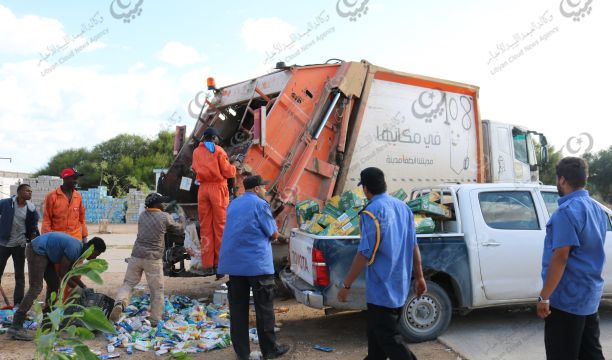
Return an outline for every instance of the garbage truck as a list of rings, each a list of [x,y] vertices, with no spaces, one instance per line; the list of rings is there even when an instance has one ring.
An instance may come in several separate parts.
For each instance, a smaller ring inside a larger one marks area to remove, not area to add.
[[[175,199],[189,217],[197,219],[197,185],[191,166],[192,153],[208,127],[215,127],[222,136],[222,145],[229,157],[242,162],[235,183],[238,195],[242,192],[242,178],[257,174],[270,181],[267,197],[282,236],[278,244],[274,243],[275,265],[281,265],[287,254],[286,239],[297,224],[295,205],[302,199],[314,199],[320,202],[357,186],[360,170],[370,166],[379,167],[385,172],[389,190],[403,189],[409,193],[412,188],[448,183],[538,182],[538,166],[548,158],[546,137],[541,133],[519,126],[481,119],[478,99],[479,87],[471,85],[391,70],[364,61],[354,62],[332,60],[325,63],[301,66],[278,63],[273,72],[238,83],[217,88],[212,77],[208,79],[208,95],[191,134],[184,142],[168,171],[159,178],[158,191]],[[183,262],[188,257],[179,241],[168,241],[164,260],[168,276],[189,276]]]

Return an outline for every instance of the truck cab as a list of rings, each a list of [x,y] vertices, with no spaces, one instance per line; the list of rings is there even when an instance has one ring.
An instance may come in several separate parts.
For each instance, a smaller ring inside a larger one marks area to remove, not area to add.
[[[539,182],[538,168],[548,162],[547,141],[544,135],[519,126],[487,120],[483,120],[484,151],[486,178],[492,183],[507,182]],[[540,159],[536,156],[536,143],[541,149]]]
[[[557,207],[558,194],[556,187],[535,184],[500,183],[496,184],[461,184],[419,188],[412,192],[411,199],[433,192],[440,193],[440,202],[451,208],[452,218],[436,221],[434,233],[417,235],[428,292],[419,298],[411,294],[404,305],[400,322],[402,332],[409,340],[417,342],[434,339],[445,331],[450,322],[453,311],[465,313],[473,309],[505,305],[534,303],[542,287],[541,272],[541,261],[547,222]],[[323,237],[293,230],[290,240],[290,266],[280,274],[282,281],[294,294],[298,301],[308,306],[334,312],[341,310],[366,309],[364,272],[353,284],[347,303],[340,303],[336,296],[349,269],[359,242],[359,236]],[[604,297],[612,297],[612,263],[606,262],[603,273],[605,283]],[[612,256],[612,229],[610,225],[611,210],[601,205],[608,215],[608,229],[605,246],[606,255]]]

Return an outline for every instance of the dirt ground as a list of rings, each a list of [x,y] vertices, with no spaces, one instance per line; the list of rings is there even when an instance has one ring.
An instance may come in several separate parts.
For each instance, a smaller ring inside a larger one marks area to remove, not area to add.
[[[367,346],[365,331],[365,317],[363,312],[352,312],[325,316],[323,311],[306,307],[293,300],[276,299],[275,308],[286,307],[290,309],[285,313],[276,313],[277,324],[281,329],[278,335],[278,342],[290,344],[292,350],[282,359],[336,359],[341,360],[362,359],[366,356]],[[212,297],[213,290],[223,281],[215,282],[208,278],[167,278],[165,282],[166,295],[180,294],[199,299]],[[35,347],[33,343],[13,341],[6,335],[0,335],[0,359],[13,360],[33,359]],[[460,359],[458,355],[437,341],[409,345],[411,349],[420,359],[431,360],[453,360]],[[103,274],[104,284],[100,286],[85,279],[86,284],[101,292],[113,297],[123,280],[123,273],[115,272],[107,272]],[[235,359],[232,347],[221,350],[216,350],[206,353],[193,354],[192,359]],[[127,355],[124,349],[118,349],[122,357],[136,360],[157,358],[152,351],[148,352],[135,351],[133,355]],[[8,297],[12,299],[14,284],[13,273],[6,273],[2,279],[2,286]],[[107,342],[100,333],[96,339],[88,342],[91,349],[101,351],[105,355]],[[135,232],[135,227],[112,225],[111,230],[115,233],[128,233]],[[314,344],[334,348],[334,352],[326,353],[313,349]],[[251,344],[251,351],[259,350],[256,344]],[[90,231],[94,232],[98,229],[91,226]],[[143,278],[141,285],[145,283]]]

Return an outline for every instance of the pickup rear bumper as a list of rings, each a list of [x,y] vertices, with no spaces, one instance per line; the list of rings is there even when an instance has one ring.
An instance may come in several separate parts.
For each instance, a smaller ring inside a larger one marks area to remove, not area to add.
[[[323,295],[315,288],[301,279],[291,271],[286,270],[282,270],[279,275],[284,285],[293,292],[294,296],[298,302],[313,308],[323,309],[324,307]]]

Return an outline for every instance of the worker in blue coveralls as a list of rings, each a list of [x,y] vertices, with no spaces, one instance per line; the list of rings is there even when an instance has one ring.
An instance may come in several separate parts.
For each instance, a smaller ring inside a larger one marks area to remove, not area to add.
[[[604,246],[609,218],[600,205],[589,197],[588,191],[584,190],[588,174],[588,166],[584,160],[576,157],[566,157],[559,162],[556,169],[558,191],[560,196],[558,209],[553,213],[546,227],[542,265],[543,288],[538,299],[537,312],[539,317],[545,320],[544,342],[548,360],[577,359],[604,360],[602,349],[599,339],[600,334],[598,309],[603,290],[604,281],[602,275],[605,258]]]
[[[264,359],[278,358],[289,351],[289,346],[277,343],[274,331],[275,321],[273,302],[275,281],[271,241],[278,237],[278,230],[269,205],[265,198],[266,190],[264,185],[269,184],[259,176],[245,177],[243,182],[245,193],[231,202],[227,210],[227,222],[223,233],[219,258],[218,273],[229,275],[228,288],[228,298],[230,314],[230,332],[232,343],[238,359],[247,360],[250,355],[248,326],[249,314],[250,289],[252,289],[256,315],[256,325],[260,348]]]
[[[346,276],[337,296],[339,301],[346,302],[352,284],[362,271],[366,267],[367,336],[368,340],[368,354],[365,360],[386,359],[409,360],[417,358],[404,343],[398,327],[401,310],[407,299],[410,291],[411,278],[414,274],[414,288],[417,297],[425,293],[427,289],[421,265],[421,257],[417,243],[413,214],[406,204],[386,193],[387,188],[383,171],[374,167],[369,167],[360,172],[360,183],[369,202],[360,215],[361,240],[350,270]]]

